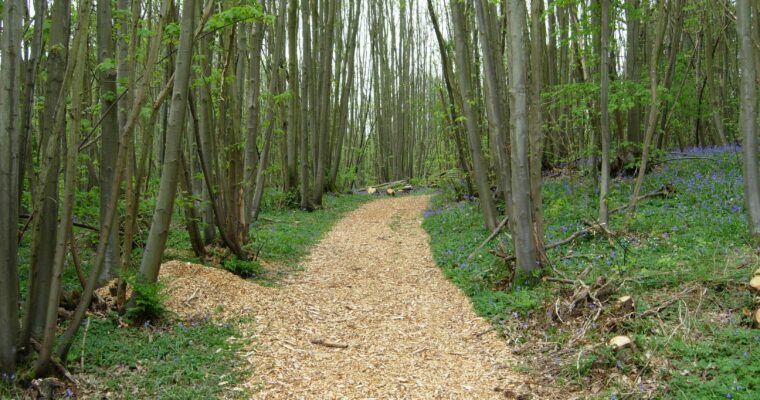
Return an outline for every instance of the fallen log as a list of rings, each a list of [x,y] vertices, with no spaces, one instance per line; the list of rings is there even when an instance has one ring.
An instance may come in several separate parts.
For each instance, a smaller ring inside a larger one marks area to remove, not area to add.
[[[373,188],[377,190],[383,190],[381,189],[391,188],[399,186],[403,186],[407,185],[407,184],[406,180],[397,180],[399,181],[395,181],[378,184],[369,186],[363,189],[359,190],[361,192],[367,191],[371,188]]]

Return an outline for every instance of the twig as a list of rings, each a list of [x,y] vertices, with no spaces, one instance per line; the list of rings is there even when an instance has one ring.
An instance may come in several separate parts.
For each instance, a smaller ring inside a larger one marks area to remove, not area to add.
[[[88,224],[77,222],[72,222],[72,225],[75,227],[86,229],[91,231],[98,232],[100,231],[99,227],[96,227]],[[29,219],[30,222],[32,218],[32,215],[26,214],[19,214],[18,218],[23,219]],[[28,221],[26,224],[28,225]]]
[[[642,318],[657,314],[674,303],[680,300],[683,296],[696,289],[696,286],[691,286],[679,293],[675,296],[661,303],[657,306],[645,311],[639,315],[639,318]]]
[[[496,237],[501,230],[502,230],[509,220],[509,216],[506,216],[500,223],[484,241],[468,256],[468,259],[472,258],[473,256],[495,237]]]
[[[196,298],[197,294],[200,289],[200,287],[197,287],[194,292],[183,302],[186,306],[190,307],[190,301],[191,301]]]
[[[672,185],[668,184],[663,186],[659,189],[640,196],[636,200],[637,203],[648,198],[659,197],[661,196],[666,197],[675,192],[675,190]],[[619,212],[628,208],[628,204],[625,204],[609,211],[610,214]]]
[[[334,342],[326,341],[322,339],[311,339],[310,341],[312,344],[319,345],[331,348],[349,348],[348,344]]]
[[[85,288],[86,284],[86,279],[84,275],[83,271],[81,267],[81,262],[76,242],[76,238],[73,229],[73,221],[69,219],[67,231],[69,236],[69,244],[73,262],[77,275],[79,281],[82,288]]]
[[[80,358],[80,369],[84,369],[84,363],[85,347],[87,335],[90,325],[91,319],[88,317],[85,327],[82,340]]]

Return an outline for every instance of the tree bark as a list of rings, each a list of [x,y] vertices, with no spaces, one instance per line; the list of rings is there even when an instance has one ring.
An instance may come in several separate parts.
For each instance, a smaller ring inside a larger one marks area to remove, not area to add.
[[[601,0],[601,43],[600,56],[601,60],[600,71],[600,102],[602,155],[599,202],[599,223],[604,225],[608,223],[608,209],[607,198],[609,190],[610,170],[610,143],[611,139],[609,111],[609,41],[609,0]]]
[[[658,0],[657,15],[657,20],[655,37],[649,62],[649,71],[651,103],[648,115],[646,132],[643,145],[642,154],[635,186],[628,205],[628,211],[625,218],[624,225],[626,229],[635,212],[636,205],[646,172],[650,149],[651,144],[656,127],[658,112],[657,88],[658,84],[657,68],[667,23],[667,15],[665,11],[665,0]]]
[[[0,373],[3,381],[12,380],[15,375],[16,367],[15,362],[19,336],[18,303],[19,299],[17,253],[18,201],[18,164],[20,131],[19,122],[18,99],[21,63],[22,16],[23,4],[21,0],[6,0],[3,9],[3,32],[0,43],[2,54],[0,61],[0,189],[0,229],[0,321],[4,321],[0,326]]]
[[[755,63],[754,55],[756,51],[751,40],[751,34],[754,22],[751,18],[750,0],[737,0],[737,32],[739,44],[741,73],[740,92],[740,126],[744,139],[742,147],[743,153],[745,192],[745,202],[747,209],[750,234],[755,241],[760,240],[760,182],[758,166],[757,115],[757,103],[755,82],[757,73]]]
[[[472,68],[469,58],[471,53],[468,36],[465,26],[464,5],[457,0],[451,0],[452,19],[459,84],[461,91],[463,110],[468,133],[468,138],[472,155],[475,178],[481,209],[483,213],[486,228],[490,231],[498,225],[498,218],[488,182],[488,172],[481,145],[481,134],[478,125],[479,119],[474,110],[471,102],[475,100],[472,84]]]
[[[117,107],[112,107],[116,101],[117,92],[116,83],[117,77],[115,69],[101,67],[99,71],[101,116],[101,134],[99,188],[108,188],[114,178],[116,154],[118,150],[119,130]],[[112,28],[111,1],[97,1],[97,26],[98,62],[102,65],[108,60],[115,60],[115,55]],[[99,278],[99,284],[105,283],[111,276],[111,272],[119,262],[120,254],[118,231],[114,230],[110,238],[104,267]],[[100,215],[104,218],[111,193],[101,192],[100,199]]]
[[[177,186],[182,138],[185,122],[191,66],[193,37],[195,20],[194,15],[195,11],[194,0],[184,0],[181,26],[180,41],[176,59],[174,84],[170,106],[166,138],[166,144],[164,161],[161,172],[161,181],[147,243],[140,266],[139,276],[149,282],[155,282],[158,276],[161,260],[169,230]]]
[[[55,338],[64,264],[67,253],[68,233],[69,222],[72,218],[78,174],[77,165],[80,133],[81,129],[83,80],[85,75],[85,63],[87,51],[87,38],[89,26],[91,2],[87,0],[82,0],[79,5],[78,10],[80,17],[72,48],[74,56],[71,60],[74,66],[68,66],[66,70],[71,69],[73,81],[71,88],[71,132],[68,136],[64,181],[64,195],[61,220],[58,224],[56,237],[54,263],[52,267],[52,278],[49,290],[47,306],[44,316],[45,322],[39,353],[35,366],[35,375],[39,377],[45,376],[49,371]],[[56,129],[64,127],[62,111],[60,120],[56,120]],[[66,80],[70,76],[67,70]]]
[[[526,90],[527,72],[524,35],[526,26],[526,9],[524,0],[515,0],[510,2],[508,15],[509,25],[510,72],[511,98],[511,153],[513,190],[512,197],[512,215],[510,219],[514,221],[512,225],[517,269],[524,272],[530,272],[540,267],[537,257],[537,248],[533,231],[532,202],[530,190],[524,190],[530,187],[530,164],[529,155],[528,110]]]

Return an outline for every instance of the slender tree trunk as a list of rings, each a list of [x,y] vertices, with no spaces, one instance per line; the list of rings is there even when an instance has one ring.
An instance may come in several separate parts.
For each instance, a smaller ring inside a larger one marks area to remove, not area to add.
[[[105,259],[107,243],[114,225],[117,209],[117,196],[113,195],[110,199],[110,203],[105,217],[101,226],[97,248],[92,263],[92,270],[82,293],[80,300],[67,328],[58,345],[56,354],[59,359],[65,359],[92,299],[96,284]],[[129,149],[132,144],[134,131],[146,97],[149,80],[145,79],[138,84],[134,96],[133,105],[126,120],[118,150],[115,171],[123,171],[127,164],[127,158],[130,154]],[[163,23],[156,28],[156,34],[150,39],[150,46],[145,64],[144,75],[151,76],[155,68],[163,32]],[[110,188],[102,188],[114,194],[118,192],[123,174],[117,173]],[[168,12],[170,0],[163,0],[161,8],[162,19]]]
[[[667,15],[665,12],[665,0],[658,0],[657,15],[657,20],[655,38],[649,62],[650,86],[651,103],[648,116],[646,132],[643,145],[642,154],[635,186],[628,205],[628,210],[624,224],[626,229],[630,221],[634,214],[638,197],[645,177],[649,156],[651,143],[655,132],[658,113],[658,108],[657,89],[658,83],[657,68],[667,23]]]
[[[71,86],[71,132],[68,136],[64,181],[64,195],[61,220],[58,224],[56,238],[54,263],[52,267],[52,280],[49,290],[47,307],[44,315],[45,321],[40,350],[35,367],[35,374],[39,377],[46,375],[49,371],[55,338],[64,264],[67,253],[67,242],[68,224],[72,218],[78,174],[77,163],[81,126],[83,81],[85,74],[85,63],[87,51],[87,40],[91,2],[87,0],[82,0],[77,10],[80,16],[76,34],[72,48],[74,56],[72,60],[74,67],[68,66],[73,72],[73,82]],[[64,112],[60,112],[61,117],[55,121],[56,129],[63,127]]]
[[[299,0],[291,0],[288,5],[288,27],[287,31],[288,49],[288,81],[290,96],[288,112],[288,180],[292,186],[291,191],[295,192],[299,177],[299,165],[298,161],[300,142],[302,137],[301,128],[300,76],[299,72],[298,53],[298,23],[299,17],[298,8]]]
[[[751,33],[755,22],[751,18],[750,0],[737,0],[737,32],[739,43],[741,75],[740,90],[740,127],[744,137],[743,150],[745,193],[745,200],[748,216],[749,231],[754,240],[760,240],[760,182],[758,166],[757,120],[756,73],[754,55],[756,51],[751,40]],[[759,29],[756,25],[753,29]]]
[[[269,123],[265,134],[263,147],[261,157],[256,173],[255,190],[251,207],[248,211],[251,215],[251,221],[256,221],[259,213],[262,199],[265,182],[265,171],[268,165],[268,159],[274,130],[277,110],[280,106],[275,99],[273,99],[268,110],[266,118]],[[287,8],[286,0],[279,0],[278,14],[276,22],[276,29],[271,48],[274,55],[271,70],[271,74],[269,84],[269,91],[274,97],[280,87],[281,75],[283,72],[283,66],[285,47],[285,19]]]
[[[625,69],[626,79],[631,82],[638,82],[639,77],[638,64],[639,30],[640,24],[639,15],[640,0],[625,0],[627,29],[626,30],[626,65]],[[637,101],[634,98],[634,105],[628,110],[628,123],[627,132],[629,141],[636,142],[641,141],[640,126],[640,118],[641,112]]]
[[[155,282],[158,276],[161,260],[169,230],[177,187],[182,137],[185,123],[192,56],[192,48],[195,19],[194,15],[195,9],[194,0],[184,0],[179,47],[177,53],[175,68],[175,77],[169,113],[164,161],[161,172],[161,181],[147,243],[140,267],[140,277],[149,282]]]
[[[300,191],[301,201],[300,205],[302,209],[309,210],[313,208],[310,189],[309,156],[308,145],[310,134],[309,124],[310,116],[313,112],[312,94],[313,90],[312,85],[312,54],[311,50],[312,46],[310,22],[311,18],[309,0],[301,0],[302,41],[303,83],[301,87],[301,128],[299,145],[301,158],[300,163],[300,170],[301,184]]]
[[[530,188],[530,174],[528,116],[528,108],[526,91],[527,71],[525,49],[526,8],[524,0],[514,0],[509,3],[509,38],[510,60],[511,110],[511,121],[512,127],[511,142],[512,180],[513,187],[512,198],[512,214],[510,219],[514,221],[512,225],[517,268],[524,272],[529,272],[538,268],[537,249],[533,228],[531,192],[524,188]]]
[[[3,31],[0,42],[2,57],[0,61],[0,189],[0,229],[0,321],[4,321],[0,326],[0,373],[3,382],[14,379],[16,367],[15,361],[19,337],[18,303],[19,299],[17,253],[18,199],[18,163],[20,135],[18,101],[21,62],[21,51],[23,2],[19,0],[6,0],[3,9]]]
[[[705,51],[705,70],[707,81],[707,88],[709,93],[708,100],[710,107],[710,115],[714,124],[718,138],[722,145],[727,145],[726,132],[723,117],[722,108],[720,104],[720,91],[715,81],[715,77],[716,73],[714,67],[715,53],[722,38],[718,37],[715,42],[714,46],[706,46]],[[707,6],[705,10],[706,15],[704,25],[706,32],[705,34],[707,43],[713,43],[713,19],[710,17],[711,7]]]
[[[543,4],[543,0],[532,0],[531,5],[531,36],[530,41],[531,45],[530,58],[531,68],[529,98],[529,160],[530,189],[533,239],[535,247],[537,261],[542,264],[544,260],[543,237],[543,210],[542,205],[543,201],[542,186],[543,136],[543,121],[541,105],[542,77],[542,66],[546,63],[542,62],[545,45],[545,26]]]
[[[116,154],[118,150],[119,128],[117,109],[114,105],[117,94],[116,81],[117,77],[115,69],[103,69],[99,73],[100,87],[101,123],[101,134],[99,188],[108,188],[114,178]],[[115,56],[111,17],[111,1],[98,1],[97,6],[97,25],[98,63],[105,63],[108,59],[113,60]],[[114,230],[109,240],[106,261],[99,280],[99,285],[110,279],[113,267],[119,263],[120,251],[118,230]],[[105,216],[109,200],[110,193],[103,191],[100,197],[100,213],[101,217]]]
[[[320,79],[321,86],[319,90],[320,98],[320,104],[318,136],[318,142],[313,144],[317,146],[317,156],[315,162],[316,166],[315,177],[315,184],[312,199],[314,205],[318,207],[322,207],[322,199],[325,189],[326,168],[328,149],[328,140],[330,133],[330,98],[333,74],[332,73],[332,61],[333,45],[335,30],[335,20],[338,13],[339,7],[337,0],[330,0],[326,6],[327,18],[324,35],[320,35],[320,70],[321,74]]]
[[[483,55],[484,72],[488,98],[487,98],[489,122],[495,132],[492,146],[496,152],[493,156],[496,160],[498,175],[507,207],[507,214],[511,216],[511,200],[512,192],[510,159],[507,149],[509,134],[508,122],[509,115],[508,108],[506,74],[503,61],[504,56],[498,43],[498,27],[495,17],[496,11],[494,7],[488,4],[488,0],[475,0],[475,6],[479,29],[481,47]]]
[[[26,348],[30,337],[41,338],[45,322],[45,313],[52,276],[52,268],[56,242],[55,237],[58,215],[58,183],[61,142],[50,120],[43,117],[40,121],[40,146],[41,152],[37,194],[33,209],[31,260],[31,268],[20,343],[21,347]],[[45,115],[52,116],[56,115],[58,108],[65,104],[66,93],[62,90],[68,55],[70,1],[56,0],[52,6],[49,46],[47,61],[48,81],[46,87],[44,110]],[[52,148],[52,152],[48,152],[47,148]],[[64,124],[60,129],[66,129]]]
[[[601,167],[599,207],[599,222],[602,224],[608,224],[608,209],[607,198],[609,190],[610,170],[610,147],[611,135],[610,130],[609,105],[609,35],[609,0],[601,0],[601,43],[600,56],[601,60],[600,71],[600,104],[601,126],[602,162]]]
[[[486,229],[493,230],[498,224],[498,219],[489,184],[487,166],[482,153],[480,131],[478,124],[478,118],[472,105],[475,98],[472,87],[472,71],[469,59],[471,52],[468,43],[469,39],[466,31],[463,4],[456,0],[451,0],[452,19],[459,84],[461,90],[463,110],[468,133],[470,148],[472,153],[476,184],[478,190],[480,205],[483,213]]]

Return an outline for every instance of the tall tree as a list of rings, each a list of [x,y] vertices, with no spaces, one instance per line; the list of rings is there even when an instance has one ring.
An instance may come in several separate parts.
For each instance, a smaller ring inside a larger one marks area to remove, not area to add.
[[[116,105],[117,89],[116,83],[117,79],[116,69],[112,67],[116,56],[114,47],[111,5],[111,1],[97,1],[97,33],[99,72],[98,76],[99,80],[101,115],[101,140],[99,164],[100,168],[100,188],[108,188],[114,179],[116,154],[118,150],[119,132],[119,124]],[[119,263],[120,253],[118,231],[114,230],[109,240],[108,250],[105,264],[99,281],[104,282],[110,278],[113,267]],[[104,218],[108,206],[110,193],[103,191],[100,197],[100,215]]]
[[[658,115],[658,99],[657,95],[658,79],[658,63],[667,24],[667,16],[665,4],[666,0],[658,0],[656,19],[655,36],[649,61],[649,73],[651,104],[648,113],[646,128],[641,158],[637,178],[628,205],[628,209],[625,220],[626,229],[635,212],[637,201],[644,179],[648,164],[651,145],[656,128],[656,124]]]
[[[160,185],[146,246],[140,266],[140,277],[149,282],[155,282],[158,276],[160,264],[169,230],[177,188],[181,146],[186,114],[191,67],[195,17],[195,9],[194,0],[183,0],[183,7],[179,46],[175,63],[174,84],[170,105],[166,139],[165,157],[162,167]]]
[[[739,43],[741,75],[740,92],[740,126],[743,136],[743,151],[745,194],[745,200],[748,216],[749,231],[754,240],[760,240],[760,182],[758,166],[757,133],[757,117],[756,76],[755,54],[757,50],[752,42],[752,30],[757,28],[757,21],[753,21],[749,0],[737,0],[737,32]]]
[[[17,193],[19,142],[20,137],[18,100],[21,63],[21,48],[23,13],[23,2],[19,0],[6,0],[3,9],[3,32],[1,37],[0,80],[0,187],[4,189],[0,191],[0,318],[3,322],[0,326],[0,380],[7,381],[14,379],[16,367],[15,362],[19,337],[18,302],[19,298],[18,277],[17,240],[18,197]]]
[[[512,191],[512,216],[511,216],[517,268],[524,272],[530,272],[540,267],[537,255],[538,249],[534,232],[531,191],[524,188],[530,188],[530,175],[528,119],[528,109],[526,89],[527,73],[525,38],[526,24],[526,6],[523,0],[510,1],[508,11],[510,63],[509,74],[511,91],[511,146],[512,180],[513,187],[522,189]]]
[[[600,56],[601,60],[600,69],[600,100],[599,104],[601,119],[601,136],[602,154],[601,173],[599,189],[599,222],[606,225],[608,221],[608,198],[610,174],[610,143],[611,139],[609,111],[609,8],[609,0],[601,0],[601,41]]]
[[[481,133],[478,124],[479,118],[472,104],[477,101],[472,83],[473,69],[470,57],[472,53],[469,36],[466,27],[464,5],[461,1],[452,0],[450,4],[452,15],[452,22],[454,37],[457,73],[459,86],[461,90],[463,113],[468,134],[468,139],[472,155],[475,178],[481,208],[487,229],[492,230],[498,225],[498,219],[488,180],[488,171],[481,145]]]

